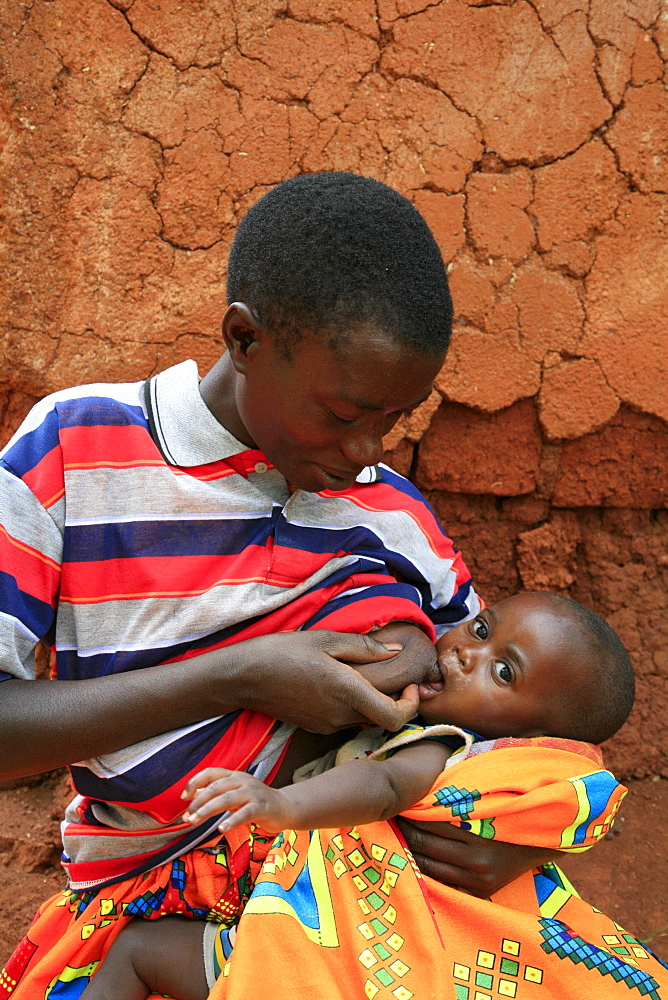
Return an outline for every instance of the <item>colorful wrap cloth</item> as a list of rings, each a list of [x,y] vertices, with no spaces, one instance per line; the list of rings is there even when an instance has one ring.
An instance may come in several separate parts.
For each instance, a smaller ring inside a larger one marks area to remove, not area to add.
[[[0,977],[0,997],[22,1000],[76,1000],[116,936],[131,917],[154,919],[170,913],[221,923],[211,962],[221,974],[211,992],[211,1000],[322,998],[370,998],[374,1000],[489,1000],[512,996],[520,1000],[609,1000],[638,997],[668,1000],[668,973],[644,946],[615,923],[582,901],[556,867],[549,865],[523,876],[487,901],[439,885],[419,873],[393,821],[349,829],[283,833],[273,841],[243,828],[230,832],[227,845],[213,842],[134,880],[91,892],[63,892],[45,904]],[[530,740],[507,739],[475,744],[467,757],[444,771],[428,795],[404,814],[410,818],[448,821],[487,837],[572,851],[584,850],[605,835],[626,791],[600,765],[600,752],[589,745],[543,738]]]
[[[631,1000],[635,998],[668,999],[668,971],[633,935],[580,899],[558,868],[550,864],[525,875],[485,901],[439,884],[419,873],[394,822],[382,822],[349,829],[282,833],[273,844],[237,927],[231,933],[222,929],[215,940],[214,970],[221,973],[210,994],[211,1000],[323,998],[367,998],[371,1000],[493,1000],[506,996],[522,1000]],[[625,792],[609,772],[599,769],[600,757],[594,747],[544,738],[529,740],[502,740],[474,745],[472,755],[441,774],[430,794],[403,815],[413,819],[448,821],[490,838],[573,851],[584,850],[606,834]]]
[[[225,843],[220,841],[220,834],[208,844],[192,850],[182,857],[142,875],[101,889],[77,892],[67,889],[46,901],[39,910],[30,928],[0,974],[0,999],[20,1000],[77,1000],[114,940],[132,918],[157,919],[168,914],[181,914],[186,918],[230,923],[237,920],[273,839],[249,838],[248,827],[228,833]]]

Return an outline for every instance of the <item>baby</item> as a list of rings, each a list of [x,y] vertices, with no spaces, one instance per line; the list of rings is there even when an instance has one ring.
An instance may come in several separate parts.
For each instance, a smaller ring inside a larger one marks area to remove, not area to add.
[[[340,828],[392,818],[428,794],[449,758],[474,738],[527,737],[548,736],[599,743],[613,735],[626,719],[634,699],[634,676],[628,657],[616,633],[602,619],[571,599],[547,593],[526,593],[507,598],[447,632],[437,644],[441,681],[407,687],[402,696],[414,700],[420,726],[410,725],[410,743],[388,750],[383,759],[365,755],[283,788],[268,787],[247,773],[210,768],[201,772],[190,781],[183,794],[191,803],[183,819],[194,824],[223,813],[219,828],[224,833],[241,824],[255,822],[266,834],[288,829]],[[203,1000],[209,995],[202,949],[206,924],[170,917],[157,921],[134,920],[119,936],[81,1000],[143,1000],[152,993],[165,993],[182,1000]],[[452,727],[459,731],[459,745],[453,748]]]

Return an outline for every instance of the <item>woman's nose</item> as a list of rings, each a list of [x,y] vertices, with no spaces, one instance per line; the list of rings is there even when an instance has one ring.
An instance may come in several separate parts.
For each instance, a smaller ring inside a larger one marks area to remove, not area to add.
[[[351,464],[365,466],[374,465],[381,461],[383,455],[382,432],[382,427],[367,426],[352,429],[345,439],[342,445],[342,451],[346,458]]]

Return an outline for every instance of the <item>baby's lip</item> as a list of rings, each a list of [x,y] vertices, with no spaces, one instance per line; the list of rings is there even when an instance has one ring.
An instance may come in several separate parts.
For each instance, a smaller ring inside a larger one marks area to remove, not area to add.
[[[439,695],[444,690],[445,684],[444,680],[436,681],[424,682],[418,685],[418,692],[420,701],[424,701],[429,700]]]
[[[437,696],[444,690],[445,684],[445,675],[447,672],[439,661],[438,668],[434,677],[419,684],[418,689],[419,697],[421,701],[428,700]]]

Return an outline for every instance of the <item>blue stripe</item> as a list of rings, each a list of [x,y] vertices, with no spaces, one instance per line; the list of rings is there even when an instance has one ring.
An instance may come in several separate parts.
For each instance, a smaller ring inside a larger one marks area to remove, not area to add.
[[[619,784],[609,772],[600,771],[593,774],[586,775],[579,779],[584,783],[590,807],[589,814],[575,832],[573,841],[574,845],[582,843],[585,839],[587,828],[594,819],[602,818],[608,806],[610,797]]]
[[[55,405],[61,427],[66,428],[77,426],[112,426],[137,425],[145,428],[149,427],[140,404],[133,405],[108,397],[91,395],[59,401]]]
[[[265,547],[281,511],[276,508],[268,517],[255,519],[210,519],[155,521],[150,520],[66,526],[64,534],[63,563],[72,563],[113,559],[137,559],[157,557],[176,558],[203,555],[238,555],[251,545]]]
[[[3,456],[2,464],[14,474],[22,477],[39,463],[46,454],[59,444],[59,424],[58,417],[55,411],[51,409],[38,427],[24,434],[15,443]]]
[[[395,471],[384,465],[381,470],[383,479],[385,483],[393,488],[398,492],[406,495],[426,509],[433,515],[437,525],[441,526],[433,508],[420,491],[409,481]]]
[[[0,606],[5,613],[15,617],[20,621],[32,632],[40,638],[46,635],[53,623],[55,615],[52,606],[21,590],[14,576],[9,573],[0,570]]]
[[[393,566],[406,580],[425,582],[410,558],[385,547],[382,541],[371,529],[358,527],[325,530],[285,523],[281,509],[277,506],[263,518],[197,519],[124,521],[98,524],[69,525],[65,527],[63,562],[83,562],[104,559],[158,557],[183,557],[191,555],[241,554],[248,545],[266,545],[267,539],[273,535],[276,545],[318,555],[326,555],[355,553],[359,560],[372,560]],[[369,569],[375,568],[367,562]]]
[[[368,587],[362,592],[346,596],[346,595],[333,599],[307,621],[304,628],[314,628],[320,620],[336,611],[372,598],[385,597],[392,599],[402,598],[410,601],[419,608],[421,607],[420,596],[415,587],[405,583],[395,582],[394,583],[380,584]]]
[[[240,713],[239,709],[194,731],[185,734],[174,742],[120,775],[109,778],[101,778],[86,768],[71,764],[70,769],[76,790],[82,795],[97,799],[138,805],[172,787],[176,778],[191,770],[218,744]]]
[[[435,626],[444,625],[455,625],[464,620],[471,614],[466,603],[471,592],[472,588],[472,581],[470,580],[461,584],[446,607],[437,609],[424,607]]]

